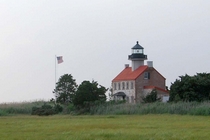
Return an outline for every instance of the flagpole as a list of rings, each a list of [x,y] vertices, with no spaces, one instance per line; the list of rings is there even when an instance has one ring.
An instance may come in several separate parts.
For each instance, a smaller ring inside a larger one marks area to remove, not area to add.
[[[57,60],[56,59],[56,54],[55,57],[55,90],[56,88],[56,64]]]

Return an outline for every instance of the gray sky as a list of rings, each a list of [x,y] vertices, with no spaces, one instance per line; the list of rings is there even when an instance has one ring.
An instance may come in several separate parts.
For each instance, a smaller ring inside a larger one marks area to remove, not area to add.
[[[170,87],[171,83],[181,75],[187,74],[192,75],[201,72],[210,72],[210,65],[208,61],[210,57],[210,0],[99,0],[32,0],[0,0],[0,49],[0,61],[1,65],[0,74],[0,96],[1,94],[0,103],[9,102],[30,101],[42,99],[47,100],[55,96],[52,93],[55,83],[55,55],[63,55],[64,63],[57,65],[57,78],[66,73],[72,74],[78,84],[85,80],[95,80],[100,84],[108,88],[111,86],[111,81],[117,74],[123,70],[124,64],[129,63],[128,56],[131,52],[131,48],[135,45],[137,40],[144,47],[144,51],[148,56],[148,60],[152,60],[154,66],[166,79],[166,84]]]

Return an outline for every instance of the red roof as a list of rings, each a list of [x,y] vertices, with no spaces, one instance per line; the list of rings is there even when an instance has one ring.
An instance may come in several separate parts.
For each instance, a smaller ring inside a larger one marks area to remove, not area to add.
[[[141,66],[135,70],[133,72],[131,67],[128,67],[126,68],[112,80],[112,82],[123,81],[130,80],[134,80],[140,76],[148,67],[149,66],[144,65],[142,66]]]

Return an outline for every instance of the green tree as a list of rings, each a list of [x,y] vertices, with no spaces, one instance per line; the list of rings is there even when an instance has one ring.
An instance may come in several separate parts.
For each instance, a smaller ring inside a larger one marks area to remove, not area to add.
[[[209,100],[210,98],[210,73],[197,73],[196,75],[192,76],[190,76],[186,74],[183,76],[179,76],[180,79],[176,79],[176,81],[175,82],[171,84],[170,91],[170,96],[169,101],[176,101],[174,102],[181,101],[202,101]]]
[[[74,98],[77,87],[77,85],[75,79],[74,80],[71,74],[63,74],[65,75],[61,76],[56,84],[56,89],[54,89],[53,93],[55,94],[56,102],[59,103],[64,104],[68,104],[73,102],[73,98]]]
[[[154,102],[162,100],[160,99],[162,98],[158,98],[157,93],[158,92],[154,89],[150,92],[152,93],[150,93],[143,98],[143,101],[146,103],[150,103]]]
[[[97,101],[105,102],[106,100],[106,96],[105,94],[108,89],[107,90],[104,86],[98,85],[98,83],[94,81],[90,82],[91,81],[83,81],[79,86],[77,91],[76,92],[75,97],[73,102],[75,106],[84,107],[86,105],[94,102]]]

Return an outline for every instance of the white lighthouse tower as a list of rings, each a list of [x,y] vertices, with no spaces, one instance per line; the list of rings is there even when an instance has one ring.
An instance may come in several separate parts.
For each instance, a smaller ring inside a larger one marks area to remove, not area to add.
[[[137,43],[134,47],[131,48],[132,52],[132,54],[128,56],[128,59],[132,61],[132,71],[136,70],[138,67],[144,65],[144,60],[147,60],[147,55],[144,55],[144,48],[140,45],[138,44],[138,40]]]

